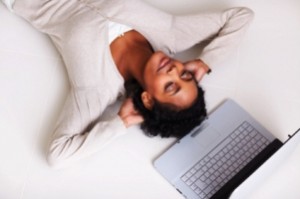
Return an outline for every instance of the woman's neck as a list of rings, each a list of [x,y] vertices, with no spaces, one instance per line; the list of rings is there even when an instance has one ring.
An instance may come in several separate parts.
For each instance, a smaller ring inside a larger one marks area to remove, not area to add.
[[[117,67],[120,73],[123,77],[126,82],[131,79],[135,79],[141,84],[143,83],[143,79],[141,79],[144,69],[146,63],[153,53],[153,50],[146,38],[136,31],[132,30],[133,31],[126,32],[123,36],[119,37],[112,42],[110,46],[112,56]]]

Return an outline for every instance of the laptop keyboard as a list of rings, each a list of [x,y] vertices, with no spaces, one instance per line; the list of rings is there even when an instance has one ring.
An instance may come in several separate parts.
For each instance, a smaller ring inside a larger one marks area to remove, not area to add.
[[[215,148],[207,155],[195,164],[189,171],[184,174],[181,178],[201,199],[208,199],[214,194],[227,182],[235,175],[248,163],[260,152],[267,146],[270,142],[252,126],[248,122],[244,122],[239,126]]]

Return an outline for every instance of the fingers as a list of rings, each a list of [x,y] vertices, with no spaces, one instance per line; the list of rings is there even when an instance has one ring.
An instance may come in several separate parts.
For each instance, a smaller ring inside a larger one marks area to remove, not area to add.
[[[129,98],[125,99],[125,100],[120,108],[119,112],[118,114],[122,117],[124,117],[134,111],[135,111],[133,103],[131,98]]]
[[[206,74],[210,71],[210,69],[207,64],[205,64],[202,60],[199,59],[195,60],[189,61],[185,63],[184,64],[185,69],[193,73],[194,76],[197,82],[199,82],[203,77]]]
[[[142,116],[138,114],[131,114],[133,115],[128,115],[125,117],[121,118],[123,121],[126,127],[127,128],[133,125],[136,125],[142,123],[144,120]]]
[[[139,124],[143,122],[144,120],[144,119],[141,115],[137,114],[138,115],[132,115],[130,118],[130,124],[133,125]]]
[[[120,116],[124,123],[127,128],[133,125],[142,123],[144,120],[142,116],[140,114],[135,108],[133,102],[134,101],[130,98],[127,98],[123,103],[118,114]]]

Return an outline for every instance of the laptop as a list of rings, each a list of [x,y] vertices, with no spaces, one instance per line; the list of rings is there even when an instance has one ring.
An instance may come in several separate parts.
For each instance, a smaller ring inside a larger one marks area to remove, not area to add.
[[[193,199],[228,198],[234,189],[237,187],[273,154],[284,144],[277,139],[257,121],[234,101],[230,99],[228,99],[213,111],[203,123],[195,128],[188,134],[179,140],[154,161],[154,166],[158,172],[184,196],[188,199]]]

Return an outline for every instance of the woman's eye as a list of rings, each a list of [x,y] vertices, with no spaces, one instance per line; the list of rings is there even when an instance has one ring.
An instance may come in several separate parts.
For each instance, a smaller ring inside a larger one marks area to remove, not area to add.
[[[166,92],[173,92],[171,91],[175,90],[175,84],[173,82],[169,82],[171,83],[166,84],[165,89]]]
[[[188,71],[184,71],[181,75],[181,78],[187,80],[189,80],[193,78],[193,77],[192,73]]]

